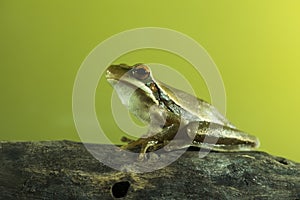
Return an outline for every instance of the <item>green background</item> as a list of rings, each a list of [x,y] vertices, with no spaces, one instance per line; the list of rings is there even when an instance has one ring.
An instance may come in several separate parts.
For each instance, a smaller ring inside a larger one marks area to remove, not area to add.
[[[169,28],[189,35],[205,48],[217,65],[224,81],[227,97],[227,116],[237,127],[259,137],[261,142],[261,150],[300,162],[299,146],[300,136],[299,128],[300,110],[299,76],[300,70],[300,5],[299,1],[263,1],[259,0],[243,1],[238,0],[216,1],[205,1],[193,0],[185,2],[181,1],[103,1],[19,1],[1,0],[0,5],[0,53],[1,95],[0,104],[1,140],[80,140],[75,128],[72,115],[72,90],[77,71],[85,58],[94,47],[107,38],[122,31],[134,28],[151,26]],[[209,94],[201,78],[189,77],[191,67],[182,59],[169,53],[155,50],[143,50],[130,53],[119,58],[116,63],[121,62],[131,64],[138,62],[162,63],[173,67],[182,72],[198,90],[196,91],[199,96],[209,101]],[[113,90],[102,78],[96,96],[97,113],[100,121],[110,133],[109,137],[116,143],[122,134],[115,126],[110,113],[110,96]]]

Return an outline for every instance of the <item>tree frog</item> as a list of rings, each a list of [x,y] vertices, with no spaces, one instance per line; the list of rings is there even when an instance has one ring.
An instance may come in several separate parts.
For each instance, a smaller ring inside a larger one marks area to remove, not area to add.
[[[121,140],[128,143],[122,146],[121,149],[132,150],[137,148],[140,150],[139,159],[145,158],[146,152],[163,148],[168,151],[185,148],[192,146],[207,148],[219,151],[240,151],[253,149],[259,147],[259,141],[256,137],[239,130],[232,124],[213,106],[207,102],[183,91],[174,88],[154,79],[150,69],[147,65],[139,63],[131,66],[125,64],[113,65],[109,66],[106,71],[106,80],[113,86],[122,102],[129,110],[129,111],[139,119],[149,125],[149,129],[147,133],[140,138],[133,140],[123,137]]]

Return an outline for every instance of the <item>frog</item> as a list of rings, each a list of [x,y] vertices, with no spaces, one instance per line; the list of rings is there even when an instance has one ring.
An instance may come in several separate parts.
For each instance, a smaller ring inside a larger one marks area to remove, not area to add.
[[[121,150],[129,150],[139,149],[139,154],[138,159],[141,160],[145,159],[148,152],[152,152],[162,148],[166,151],[172,151],[191,147],[202,148],[217,151],[233,152],[238,151],[246,151],[255,149],[259,147],[260,143],[258,138],[238,129],[223,115],[212,105],[206,101],[186,92],[168,85],[154,78],[149,66],[143,63],[139,63],[132,65],[123,64],[112,64],[106,70],[106,80],[113,86],[122,102],[132,114],[144,123],[149,125],[147,133],[136,139],[131,139],[122,136],[121,141],[127,143],[121,147]]]

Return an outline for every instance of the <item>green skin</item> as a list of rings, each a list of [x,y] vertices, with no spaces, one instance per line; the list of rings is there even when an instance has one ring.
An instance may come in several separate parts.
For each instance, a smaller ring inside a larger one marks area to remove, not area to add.
[[[130,150],[140,148],[139,160],[144,159],[147,151],[154,151],[163,147],[168,151],[185,148],[192,146],[201,147],[221,151],[237,151],[250,150],[259,146],[259,141],[256,137],[243,132],[237,129],[210,104],[196,97],[155,80],[151,75],[150,69],[145,64],[137,64],[133,66],[129,66],[125,64],[113,65],[109,66],[106,72],[106,78],[116,90],[119,96],[130,112],[142,121],[151,124],[147,134],[137,140],[133,140],[123,137],[122,141],[129,142],[120,148]]]

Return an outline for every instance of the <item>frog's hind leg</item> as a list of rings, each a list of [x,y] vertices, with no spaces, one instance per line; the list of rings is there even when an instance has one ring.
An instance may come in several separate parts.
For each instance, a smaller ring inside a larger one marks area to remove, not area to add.
[[[189,138],[193,140],[191,146],[195,146],[207,149],[210,149],[220,151],[237,151],[250,150],[259,147],[259,141],[256,137],[239,130],[211,122],[203,121],[198,122],[193,122],[188,124],[186,128],[186,133]]]

